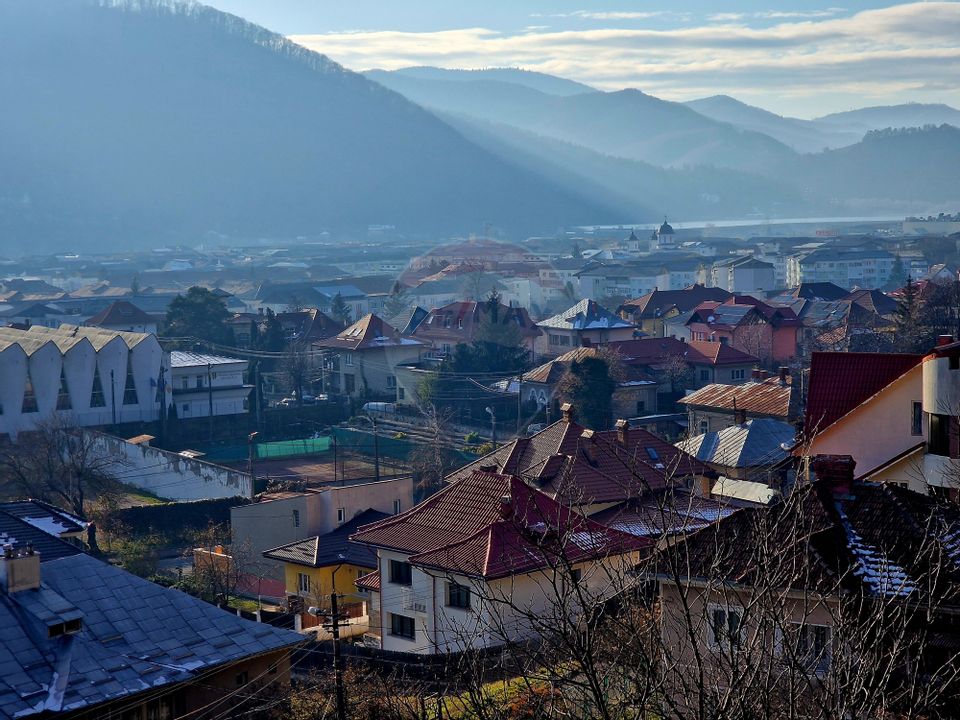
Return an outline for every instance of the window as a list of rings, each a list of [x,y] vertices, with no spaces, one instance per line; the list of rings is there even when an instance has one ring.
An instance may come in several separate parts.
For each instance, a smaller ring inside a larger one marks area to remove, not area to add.
[[[922,402],[912,402],[912,418],[911,431],[912,435],[917,436],[922,435],[922,417],[923,413],[922,406]]]
[[[399,514],[401,511],[401,500],[397,499],[396,498],[393,502],[393,514]]]
[[[300,514],[299,510],[294,509],[292,512],[292,516],[294,525],[294,527],[300,527]]]
[[[124,390],[123,401],[123,405],[133,405],[138,404],[138,398],[131,360],[128,355],[127,368]]]
[[[345,366],[353,366],[353,357],[352,353],[344,353],[343,357]]]
[[[396,389],[396,377],[392,375],[388,375],[386,378],[386,384],[388,389]]]
[[[389,572],[390,582],[394,584],[407,585],[412,585],[412,570],[410,564],[406,562],[391,559],[389,562]]]
[[[704,434],[709,432],[709,422],[706,418],[699,421],[699,428],[700,434]]]
[[[563,346],[569,346],[570,344],[570,337],[565,335],[561,336],[560,337],[560,345]]]
[[[344,374],[344,389],[347,394],[353,394],[355,391],[355,377],[350,374]]]
[[[646,411],[646,405],[645,401],[637,401],[636,406],[636,415],[643,415]]]
[[[447,605],[454,608],[469,609],[471,605],[471,595],[469,587],[455,583],[447,583]]]
[[[189,388],[189,380],[186,376],[181,379],[181,388],[185,390]]]
[[[190,409],[190,405],[189,403],[183,403],[181,407],[182,409],[182,413],[185,415],[189,413]]]
[[[947,415],[935,414],[928,414],[928,436],[927,451],[929,454],[941,456],[949,456],[950,444],[950,417]]]
[[[201,375],[197,375],[196,378],[196,388],[202,388],[203,386],[203,376]]]
[[[797,623],[789,622],[783,631],[778,631],[777,646],[777,652],[785,662],[797,663],[807,672],[818,675],[823,675],[829,671],[832,657],[832,628],[828,626],[804,623]]]
[[[238,687],[248,684],[249,680],[247,671],[244,671],[237,674],[236,673],[235,682]]]
[[[710,373],[709,369],[700,369],[700,382],[709,382],[710,378]]]
[[[549,341],[550,345],[559,345],[559,336],[558,336],[554,334],[550,334],[549,337]]]
[[[960,355],[953,355],[949,357],[949,370],[955,370],[960,369]]]
[[[309,593],[311,589],[311,580],[309,575],[304,573],[298,573],[298,591],[301,593]]]
[[[579,585],[581,581],[582,573],[581,569],[577,568],[571,569],[571,575],[572,581],[574,585]]]
[[[346,520],[346,512],[345,508],[337,508],[337,523],[340,524],[344,523]]]
[[[56,406],[57,410],[72,410],[72,404],[64,369],[61,367],[60,386]]]
[[[403,401],[405,398],[405,389],[402,387],[398,387],[397,390],[397,396],[398,400]]]
[[[745,378],[745,370],[741,368],[742,369],[735,369],[731,371],[731,380],[740,380]]]
[[[708,609],[709,616],[708,633],[708,643],[710,647],[721,649],[735,649],[741,645],[742,637],[742,618],[743,612],[742,608],[730,606],[710,605]]]
[[[415,623],[414,619],[406,616],[390,613],[391,629],[391,635],[412,640],[415,640]]]

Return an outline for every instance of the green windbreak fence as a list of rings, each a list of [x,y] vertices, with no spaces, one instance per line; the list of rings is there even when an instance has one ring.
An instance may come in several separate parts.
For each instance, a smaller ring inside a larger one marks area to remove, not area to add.
[[[353,450],[367,456],[372,456],[375,450],[374,445],[374,439],[372,433],[348,428],[337,427],[332,430],[340,449],[349,451]],[[417,443],[401,438],[395,438],[382,433],[377,439],[376,448],[382,458],[389,458],[401,461],[407,461],[411,454],[423,443]],[[477,456],[459,451],[451,451],[451,454],[464,463],[476,460]]]
[[[259,443],[255,444],[256,459],[273,459],[318,454],[330,451],[331,447],[331,437],[320,437]],[[214,462],[236,462],[248,459],[249,448],[247,445],[216,446],[206,450],[204,459]]]

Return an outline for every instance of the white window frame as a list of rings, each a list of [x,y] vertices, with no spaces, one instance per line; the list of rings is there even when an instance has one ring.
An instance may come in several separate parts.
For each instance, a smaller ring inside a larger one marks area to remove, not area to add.
[[[733,369],[731,372],[731,379],[738,380],[745,379],[745,370],[741,368],[742,369]]]
[[[400,514],[402,505],[400,499],[395,499],[393,502],[393,514],[396,515]]]
[[[348,352],[343,354],[344,362],[344,366],[354,366],[353,359],[353,354]]]
[[[298,572],[297,576],[298,588],[298,592],[302,594],[305,593],[309,594],[311,591],[311,580],[310,575],[306,573]]]
[[[799,633],[804,631],[808,633],[812,630],[822,629],[826,631],[824,650],[822,654],[815,656],[810,648],[807,649],[808,661],[807,674],[817,677],[822,677],[828,674],[832,666],[833,654],[833,641],[832,626],[818,623],[799,621],[788,621],[784,624]],[[777,626],[775,633],[775,653],[778,658],[784,658],[784,626]],[[806,642],[809,644],[809,637]],[[798,655],[800,650],[798,646]]]
[[[339,507],[337,510],[337,524],[343,524],[346,520],[346,509],[343,507]]]

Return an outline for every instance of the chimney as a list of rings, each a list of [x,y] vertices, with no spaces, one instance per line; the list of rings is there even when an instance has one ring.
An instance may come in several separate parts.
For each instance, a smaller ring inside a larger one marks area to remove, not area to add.
[[[734,424],[739,425],[744,425],[747,421],[747,417],[746,410],[742,408],[734,408]]]
[[[584,347],[591,347],[591,341],[590,339],[586,337],[582,337],[581,340],[581,346]]]
[[[761,370],[758,368],[754,368],[751,373],[751,377],[752,381],[757,382],[761,381]]]
[[[499,503],[499,515],[505,520],[510,519],[513,515],[512,497],[508,493],[501,496]]]
[[[942,334],[937,337],[936,346],[941,347],[950,344],[954,342],[953,336],[948,334]]]
[[[0,590],[8,594],[12,594],[22,591],[40,589],[40,557],[30,545],[20,550],[9,543],[3,546],[3,555],[0,559]]]
[[[781,385],[787,385],[787,380],[790,374],[789,368],[785,366],[781,366],[779,369],[779,381]]]
[[[617,433],[617,438],[620,444],[626,447],[627,445],[630,425],[626,419],[618,419],[615,424],[615,428]]]
[[[817,455],[812,462],[812,468],[818,480],[828,486],[833,494],[839,496],[846,496],[850,494],[853,481],[856,462],[851,455]]]
[[[568,423],[573,422],[575,417],[575,410],[572,404],[568,402],[562,404],[560,408],[563,420]]]

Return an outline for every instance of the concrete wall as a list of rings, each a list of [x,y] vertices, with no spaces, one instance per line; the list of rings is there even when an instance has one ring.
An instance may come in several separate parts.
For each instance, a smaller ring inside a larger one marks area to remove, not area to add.
[[[115,461],[110,471],[115,479],[172,501],[184,501],[251,496],[253,479],[248,474],[200,460],[187,458],[175,453],[143,445],[134,445],[121,438],[90,430],[84,430],[91,439],[92,450],[112,457]]]

